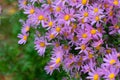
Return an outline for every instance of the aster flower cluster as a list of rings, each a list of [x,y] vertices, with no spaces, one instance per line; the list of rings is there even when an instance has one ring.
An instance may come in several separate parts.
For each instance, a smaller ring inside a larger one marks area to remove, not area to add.
[[[20,44],[25,44],[27,41],[29,34],[30,29],[32,28],[36,30],[34,45],[35,43],[35,48],[40,56],[44,56],[45,55],[46,47],[52,46],[54,48],[53,49],[50,54],[51,54],[51,58],[47,65],[45,69],[48,74],[52,74],[54,70],[56,70],[60,71],[59,67],[62,67],[66,72],[70,74],[71,77],[77,78],[81,78],[83,74],[87,75],[85,79],[92,80],[101,80],[99,79],[108,80],[115,80],[116,78],[120,79],[120,59],[119,61],[120,54],[117,48],[116,49],[116,45],[118,46],[120,37],[120,0],[19,0],[19,5],[20,9],[24,10],[24,14],[28,15],[26,21],[22,21],[23,25],[21,32],[22,33],[17,36],[21,39],[17,42]],[[112,43],[110,40],[116,40],[117,44]],[[38,28],[43,29],[44,29],[44,33],[42,33],[42,30],[40,32]]]

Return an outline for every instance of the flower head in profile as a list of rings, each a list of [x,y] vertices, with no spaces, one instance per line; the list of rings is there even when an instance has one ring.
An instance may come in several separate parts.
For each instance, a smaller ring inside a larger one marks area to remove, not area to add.
[[[20,41],[19,39],[18,44],[24,44],[28,41],[27,40],[29,34],[27,33],[21,33],[23,34],[18,34],[18,38],[20,38]]]
[[[30,25],[29,21],[25,21],[27,22],[23,22],[23,26],[21,31],[22,33],[26,33],[30,31]]]
[[[27,0],[18,0],[20,10],[21,9],[25,9],[27,5]]]
[[[52,63],[48,63],[47,66],[46,65],[44,69],[46,70],[47,74],[50,74],[51,75],[55,69],[55,67],[53,67]]]

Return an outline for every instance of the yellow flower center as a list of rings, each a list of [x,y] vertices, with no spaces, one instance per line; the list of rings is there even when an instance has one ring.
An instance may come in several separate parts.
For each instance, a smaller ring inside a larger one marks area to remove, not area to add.
[[[84,17],[88,17],[89,13],[88,15],[88,12],[85,12],[84,15]]]
[[[55,46],[58,47],[61,45],[58,43],[56,43]]]
[[[56,60],[56,64],[59,64],[61,62],[61,58],[59,56]]]
[[[83,33],[82,36],[82,38],[87,38],[87,34],[85,33]]]
[[[25,1],[27,0],[23,1],[23,5],[26,5],[27,3],[27,1]]]
[[[70,21],[70,15],[68,14],[64,16],[64,20],[68,21],[69,19]]]
[[[119,25],[115,25],[114,27],[115,29],[119,29]]]
[[[114,0],[113,3],[114,5],[118,5],[119,3],[119,1],[118,0]]]
[[[89,59],[93,58],[93,54],[89,53],[88,57],[89,55]]]
[[[115,78],[115,74],[113,73],[112,72],[109,76],[109,79],[111,80]]]
[[[77,24],[72,24],[72,28],[75,29],[77,28]]]
[[[87,0],[82,0],[81,4],[82,3],[84,5],[88,4],[87,3]]]
[[[53,22],[51,21],[48,23],[49,27],[52,27],[53,26]]]
[[[93,29],[89,32],[93,35],[97,34],[96,33],[96,30],[94,29]]]
[[[51,0],[47,0],[47,3],[50,4],[53,2]]]
[[[93,80],[99,80],[99,75],[97,74],[95,74],[93,78]]]
[[[68,32],[65,32],[63,33],[66,38],[68,36]]]
[[[32,9],[30,10],[30,14],[32,14],[36,11],[33,9]]]
[[[86,45],[82,44],[81,46],[81,50],[85,50],[86,49]]]
[[[101,20],[100,19],[99,16],[96,16],[95,19],[97,21]]]
[[[25,30],[28,31],[30,30],[30,27],[28,26],[26,26]]]
[[[94,8],[94,12],[97,13],[99,11],[98,8]]]
[[[27,36],[25,34],[23,37],[23,40],[27,41],[25,40],[27,40]]]
[[[68,45],[64,45],[64,49],[67,50],[68,50],[69,46]]]
[[[56,31],[59,33],[61,30],[61,28],[60,27],[56,27]]]
[[[77,35],[76,37],[75,35],[73,38],[74,41],[77,41],[78,39]]]
[[[113,11],[110,11],[109,14],[111,16],[113,16]]]
[[[56,11],[59,12],[61,11],[61,7],[57,6],[59,7],[56,7]]]
[[[112,65],[116,63],[116,60],[112,59],[112,61],[111,59],[109,63]]]
[[[77,61],[77,65],[81,66],[82,64],[83,63],[79,61],[78,63]]]
[[[50,34],[50,38],[52,39],[55,38],[54,34]]]
[[[106,8],[110,7],[109,6],[109,5],[105,3],[104,6]]]
[[[51,7],[49,8],[50,12],[53,12],[53,8]]]
[[[110,54],[108,53],[111,53],[111,51],[112,50],[108,49],[107,48],[106,53]]]
[[[71,60],[73,58],[73,54],[70,54],[69,57]]]
[[[41,14],[38,18],[38,20],[43,20],[44,18],[43,14],[42,16]]]
[[[100,50],[101,46],[99,44],[96,48],[96,50]]]
[[[40,47],[45,47],[45,42],[40,42]]]
[[[82,18],[81,21],[84,25],[85,22],[85,18]]]

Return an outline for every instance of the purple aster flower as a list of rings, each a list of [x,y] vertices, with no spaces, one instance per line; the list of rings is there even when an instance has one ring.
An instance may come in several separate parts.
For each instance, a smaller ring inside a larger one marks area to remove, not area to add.
[[[79,9],[81,9],[85,6],[88,6],[89,0],[80,0],[80,4],[76,6],[81,8]]]
[[[94,47],[102,46],[101,45],[103,44],[103,40],[101,39],[97,41],[94,41],[92,45]]]
[[[55,26],[56,21],[54,20],[49,16],[48,18],[44,23],[43,27],[47,27],[47,30]]]
[[[113,9],[113,6],[109,6],[111,7],[107,10],[106,14],[107,14],[106,18],[107,16],[107,21],[114,19],[114,16],[117,14],[113,13],[116,11]]]
[[[97,26],[101,25],[100,24],[100,22],[104,22],[102,20],[104,17],[104,15],[100,15],[96,14],[96,15],[91,16],[90,21],[91,21],[91,25],[94,25],[96,23]]]
[[[25,21],[27,22],[23,22],[22,33],[24,33],[29,32],[30,28],[30,24],[29,21]]]
[[[52,65],[54,68],[58,68],[62,62],[63,58],[63,56],[57,54],[56,56],[52,56],[51,59],[50,63],[52,63]]]
[[[120,7],[120,0],[111,0],[109,1],[111,5],[117,6]]]
[[[38,9],[37,7],[35,14],[36,15],[31,16],[29,19],[29,21],[30,19],[33,25],[37,25],[37,26],[41,23],[43,26],[44,24],[44,23],[47,18],[47,16],[45,12],[41,9]]]
[[[27,5],[24,10],[25,10],[24,13],[25,14],[33,15],[35,12],[35,7],[32,5]]]
[[[64,5],[62,3],[58,4],[55,3],[53,6],[54,10],[54,14],[56,17],[59,16],[59,15],[62,11],[64,9]]]
[[[86,8],[78,11],[79,14],[76,14],[76,17],[80,19],[81,19],[85,18],[90,17],[91,13],[90,15],[89,9]]]
[[[50,30],[54,32],[51,32],[56,34],[56,36],[60,34],[62,34],[62,29],[64,29],[60,26],[62,25],[58,25],[54,27]]]
[[[95,4],[91,6],[90,5],[90,10],[92,15],[99,14],[97,15],[103,14],[103,9],[101,9],[101,4],[97,5],[99,4],[97,3]]]
[[[46,33],[46,37],[49,41],[55,38],[56,38],[57,34],[58,33],[51,31],[53,30],[48,30],[50,31]]]
[[[93,69],[93,67],[89,73],[88,72],[89,77],[88,75],[87,79],[94,80],[100,80],[101,75],[98,68],[97,69]]]
[[[54,14],[54,10],[53,6],[52,6],[48,4],[44,4],[43,3],[42,8],[44,8],[44,12],[45,10],[47,14],[48,12],[48,15],[53,14]]]
[[[105,80],[117,80],[115,79],[117,74],[118,74],[119,70],[112,66],[111,67],[107,69],[108,68],[104,68],[103,71],[104,76]]]
[[[83,59],[81,55],[76,55],[75,58],[74,68],[77,70],[79,70],[77,72],[80,70],[81,70],[81,66],[83,65]]]
[[[73,33],[71,33],[71,29],[72,29],[70,26],[66,25],[62,26],[61,24],[61,29],[62,27],[60,34],[60,35],[64,36],[61,38],[60,36],[60,39],[66,39],[64,40],[71,38],[71,35],[73,35]]]
[[[71,33],[76,33],[79,28],[78,25],[79,27],[79,25],[75,23],[71,23],[70,26],[71,28],[72,26],[71,31]]]
[[[80,29],[78,33],[77,32],[77,36],[81,42],[81,43],[85,44],[86,43],[90,40],[91,40],[91,36],[89,32],[88,31],[84,29]]]
[[[105,59],[104,57],[103,60],[105,63],[102,65],[111,66],[117,64],[119,61],[117,55],[116,55],[113,53],[105,55]]]
[[[93,60],[94,58],[94,53],[91,49],[91,51],[89,50],[85,55],[84,57],[83,55],[83,60]]]
[[[92,61],[88,61],[90,62],[84,64],[84,65],[81,66],[82,70],[83,73],[87,73],[91,71],[91,69],[95,67],[96,65],[96,63]]]
[[[58,41],[54,41],[53,40],[52,45],[56,47],[60,47],[60,42]]]
[[[51,75],[55,69],[55,67],[53,67],[52,63],[48,63],[47,67],[46,65],[44,69],[46,70],[47,74],[50,74]]]
[[[61,46],[57,47],[54,47],[53,50],[52,54],[53,52],[52,57],[58,56],[61,57],[63,57],[64,53],[64,52]]]
[[[79,24],[77,25],[81,26],[81,29],[85,29],[86,24],[88,24],[89,17],[84,17],[80,19],[78,19]]]
[[[72,40],[68,43],[72,45],[77,45],[78,46],[79,41],[77,36],[73,35],[72,34],[70,39]]]
[[[110,35],[118,33],[120,34],[120,26],[117,24],[113,25],[115,26],[110,26],[109,29],[110,32],[109,33]]]
[[[64,62],[64,66],[63,66],[66,71],[70,71],[71,72],[74,67],[74,64],[76,60],[75,56],[72,54],[68,54],[63,57],[65,57]]]
[[[74,11],[75,13],[74,9],[72,9],[64,8],[64,12],[61,12],[59,17],[57,18],[61,21],[59,22],[62,23],[69,25],[71,21],[75,21],[74,16]]]
[[[28,41],[27,40],[29,34],[27,33],[21,33],[23,34],[18,34],[18,38],[20,38],[20,41],[19,39],[18,44],[24,44]]]
[[[67,55],[69,53],[70,47],[67,43],[66,45],[61,45],[63,49],[63,50]]]
[[[27,0],[18,0],[19,6],[20,9],[24,9],[27,5]]]
[[[87,31],[89,31],[90,34],[93,39],[95,39],[99,40],[99,38],[102,38],[102,34],[98,32],[98,30],[94,28],[90,25],[86,24],[88,25],[86,25]]]
[[[51,44],[49,43],[47,43],[46,39],[43,37],[39,37],[41,38],[36,37],[35,40],[34,44],[35,42],[35,48],[38,52],[40,56],[43,56],[45,52],[46,46]]]
[[[82,53],[82,52],[87,53],[90,48],[88,47],[88,44],[79,44],[79,46],[74,49],[77,50],[80,49],[80,52],[79,53]],[[80,46],[80,47],[79,47]]]

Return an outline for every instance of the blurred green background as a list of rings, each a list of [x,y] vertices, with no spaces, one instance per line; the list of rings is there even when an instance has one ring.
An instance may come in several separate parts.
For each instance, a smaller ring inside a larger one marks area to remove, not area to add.
[[[23,12],[18,10],[18,5],[17,0],[0,0],[0,5],[2,8],[2,14],[0,14],[0,80],[61,80],[65,74],[61,69],[59,73],[59,71],[54,71],[54,72],[51,76],[47,74],[46,73],[44,69],[45,66],[49,60],[50,54],[51,49],[47,49],[46,54],[45,52],[46,56],[44,57],[40,57],[34,49],[34,31],[33,29],[33,33],[31,30],[30,36],[26,45],[18,45],[18,40],[17,36],[20,32],[22,26],[20,22],[19,23],[19,19],[24,19],[27,17],[22,13]]]

